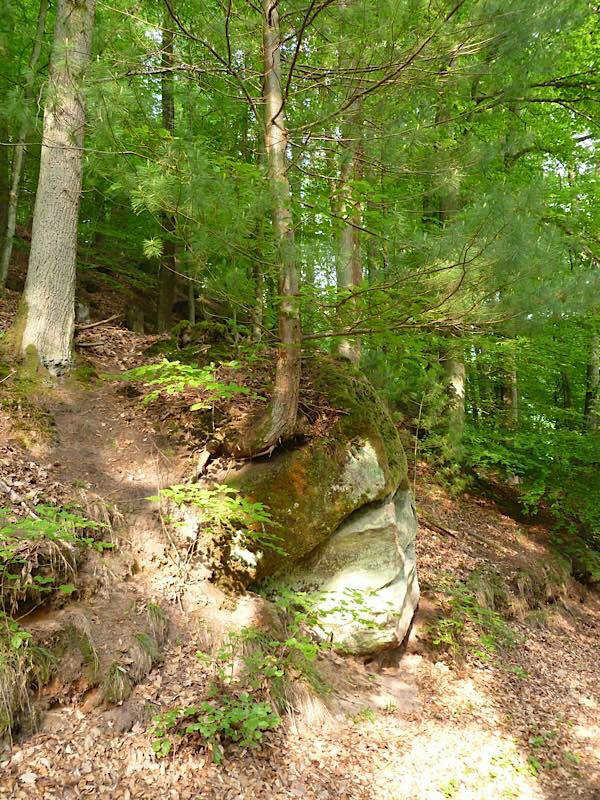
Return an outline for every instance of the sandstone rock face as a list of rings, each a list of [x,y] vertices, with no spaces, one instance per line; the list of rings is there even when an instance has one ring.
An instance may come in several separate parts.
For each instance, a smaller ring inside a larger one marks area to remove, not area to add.
[[[227,481],[252,501],[260,501],[269,509],[273,522],[272,533],[280,537],[283,554],[268,549],[256,554],[256,578],[287,584],[296,589],[318,592],[323,613],[323,635],[331,636],[340,647],[354,653],[368,653],[399,644],[408,629],[419,595],[415,564],[416,519],[409,486],[405,456],[398,434],[385,406],[367,379],[361,374],[336,364],[320,362],[313,376],[314,383],[321,382],[321,392],[341,414],[336,422],[324,435],[278,453],[271,458],[250,462]]]
[[[355,654],[364,654],[399,645],[407,632],[419,599],[415,554],[416,516],[410,490],[400,489],[391,497],[359,509],[344,522],[327,541],[281,580],[287,586],[297,591],[316,592],[320,598],[317,605],[321,613],[323,637],[331,638],[342,649]]]
[[[379,439],[372,434],[369,438],[358,436],[350,440],[340,437],[330,441],[318,440],[260,463],[251,462],[228,480],[245,495],[268,506],[275,523],[273,533],[279,537],[288,557],[265,551],[259,561],[259,577],[272,574],[302,558],[329,538],[343,520],[364,505],[383,498],[395,490],[402,475],[391,471],[386,459],[378,454]]]

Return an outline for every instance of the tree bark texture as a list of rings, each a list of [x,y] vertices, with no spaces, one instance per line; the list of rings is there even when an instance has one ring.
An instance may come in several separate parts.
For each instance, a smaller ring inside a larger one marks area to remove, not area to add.
[[[362,223],[362,207],[353,194],[352,180],[361,178],[361,109],[357,108],[350,116],[344,137],[345,143],[341,162],[338,194],[337,215],[342,218],[336,274],[338,289],[351,292],[362,283],[363,271],[361,253],[360,230]],[[338,354],[355,364],[359,364],[361,352],[360,340],[356,337],[343,337],[338,344]],[[356,303],[351,301],[344,305],[348,306],[347,322],[349,328],[356,317]]]
[[[166,238],[159,273],[159,290],[157,324],[159,332],[163,332],[169,329],[172,323],[172,311],[175,298],[177,273],[176,272],[176,249],[173,237],[176,229],[176,217],[171,214],[165,214],[163,218],[163,224],[166,234]],[[172,68],[174,60],[174,36],[169,15],[166,10],[162,31],[161,64],[164,70],[161,77],[162,125],[170,134],[174,134],[175,114],[174,91],[174,78]]]
[[[195,290],[194,281],[188,279],[188,318],[191,325],[196,325],[196,305]]]
[[[600,335],[594,335],[590,342],[588,361],[586,373],[586,389],[584,405],[584,418],[586,431],[596,431],[600,429]]]
[[[516,429],[518,425],[518,382],[516,368],[512,367],[506,374],[502,386],[502,398],[505,421],[507,426]]]
[[[9,147],[0,145],[0,246],[4,251],[5,243],[5,234],[7,226],[7,221],[9,201],[10,184],[9,171]],[[0,142],[8,142],[9,134],[7,126],[4,120],[0,120]],[[6,277],[0,270],[0,289],[4,286]]]
[[[4,233],[0,258],[0,289],[5,285],[11,258],[16,225],[19,191],[27,145],[27,139],[30,129],[30,117],[25,113],[18,133],[18,137],[13,153],[10,188],[6,210],[6,217],[0,216],[1,229]],[[36,70],[42,47],[48,9],[48,0],[40,0],[35,37],[26,75],[23,96],[23,102],[27,111],[31,102]]]
[[[262,444],[264,448],[272,447],[280,440],[293,435],[296,425],[301,369],[301,331],[299,309],[299,288],[291,205],[291,195],[287,169],[287,157],[288,135],[285,120],[280,58],[280,39],[278,9],[278,0],[263,0],[264,18],[263,27],[265,142],[269,181],[272,199],[272,216],[279,268],[279,347],[271,408],[270,422],[264,435]]]
[[[450,447],[456,460],[461,461],[461,450],[465,421],[465,365],[463,360],[448,353],[444,359],[444,368],[448,390],[448,431]]]
[[[39,177],[34,210],[30,256],[25,288],[14,331],[14,341],[21,355],[33,355],[53,374],[60,374],[70,368],[71,346],[74,327],[74,307],[77,231],[82,175],[85,111],[82,81],[90,56],[96,0],[58,0],[49,82],[45,109]]]

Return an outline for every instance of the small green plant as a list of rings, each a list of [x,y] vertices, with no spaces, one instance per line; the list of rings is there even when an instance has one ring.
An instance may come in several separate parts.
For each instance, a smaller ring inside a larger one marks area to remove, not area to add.
[[[564,757],[567,762],[573,765],[579,765],[581,762],[581,758],[578,754],[568,750],[564,750]]]
[[[543,766],[539,759],[534,756],[529,756],[527,760],[528,768],[529,771],[532,776],[537,777],[543,768]]]
[[[146,606],[146,614],[150,631],[155,641],[159,644],[163,643],[167,636],[169,624],[168,617],[162,608],[155,603],[148,603]]]
[[[102,693],[105,699],[111,703],[118,703],[122,702],[130,696],[133,689],[133,683],[126,667],[115,661],[110,665],[102,684]]]
[[[372,723],[376,722],[377,717],[375,712],[372,708],[368,707],[364,707],[351,717],[353,724],[359,724],[365,722]]]
[[[142,402],[146,404],[152,403],[163,394],[171,396],[181,394],[190,390],[196,390],[202,395],[202,399],[192,404],[189,409],[193,411],[210,409],[215,401],[220,398],[227,399],[240,394],[254,396],[253,392],[246,387],[235,383],[224,383],[216,379],[217,366],[213,363],[202,367],[164,359],[157,363],[144,365],[122,373],[122,379],[142,382],[146,388],[151,388],[145,395]],[[235,361],[224,365],[230,367],[236,366]]]
[[[511,672],[519,678],[524,679],[528,677],[529,673],[519,665],[511,665],[507,667],[507,671]]]
[[[197,658],[208,668],[210,675],[206,699],[191,707],[170,709],[154,719],[152,748],[158,757],[164,757],[172,751],[174,737],[190,738],[208,749],[217,764],[222,760],[225,746],[231,742],[243,747],[259,747],[265,732],[275,729],[281,724],[280,713],[287,708],[286,681],[301,677],[319,692],[327,692],[328,688],[320,676],[314,664],[323,646],[311,640],[308,622],[314,622],[318,615],[305,595],[294,598],[291,591],[277,601],[284,634],[278,639],[265,630],[249,627],[230,634],[214,656],[198,651]]]
[[[21,713],[28,708],[30,689],[34,686],[40,686],[49,680],[56,666],[56,660],[50,651],[43,647],[34,644],[30,633],[25,630],[11,617],[0,611],[0,736],[12,730]]]
[[[453,778],[439,788],[444,797],[449,799],[456,797],[460,787],[459,781],[455,778]]]
[[[228,743],[235,743],[244,748],[260,745],[264,732],[278,727],[281,721],[269,702],[258,702],[247,692],[241,692],[237,695],[222,696],[212,701],[204,701],[199,704],[182,709],[171,710],[156,718],[154,731],[153,750],[159,758],[169,754],[172,748],[172,741],[168,735],[175,731],[182,736],[196,736],[210,752],[215,763],[220,763],[223,758],[223,746]]]
[[[180,484],[161,489],[159,497],[149,498],[155,500],[166,499],[178,506],[192,506],[199,510],[203,531],[214,538],[224,537],[228,540],[246,547],[250,545],[261,548],[266,548],[285,556],[285,552],[279,544],[280,538],[265,528],[274,524],[266,506],[259,502],[253,502],[242,496],[235,488],[222,484],[209,488],[196,484]]]
[[[539,748],[544,747],[552,741],[558,737],[558,731],[554,730],[550,730],[548,731],[540,731],[538,734],[530,736],[528,742],[531,747],[535,749]]]
[[[76,590],[75,584],[64,580],[73,577],[75,570],[77,548],[91,547],[99,551],[113,547],[112,543],[100,540],[91,534],[108,526],[86,518],[75,508],[39,505],[34,508],[34,516],[20,519],[14,517],[10,509],[0,507],[0,604],[12,613],[23,599],[36,600],[56,590],[67,596]]]
[[[501,614],[496,611],[481,604],[472,590],[463,583],[446,580],[441,583],[440,590],[443,594],[448,613],[435,624],[432,630],[433,636],[432,641],[434,645],[445,647],[456,655],[465,649],[470,649],[472,653],[483,661],[487,661],[494,655],[503,650],[513,647],[517,641],[515,635]]]

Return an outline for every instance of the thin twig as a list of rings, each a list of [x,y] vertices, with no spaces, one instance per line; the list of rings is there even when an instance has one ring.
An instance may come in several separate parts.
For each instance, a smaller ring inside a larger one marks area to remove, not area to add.
[[[78,331],[87,330],[106,324],[115,320],[122,316],[120,313],[117,313],[103,320],[87,324],[77,324],[76,327]]]
[[[16,370],[14,370],[0,380],[0,384],[4,383],[6,381],[11,377],[16,374]]]

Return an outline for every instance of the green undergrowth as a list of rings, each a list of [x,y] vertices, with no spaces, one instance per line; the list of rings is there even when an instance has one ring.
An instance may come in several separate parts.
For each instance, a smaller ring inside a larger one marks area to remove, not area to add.
[[[274,525],[268,509],[263,503],[251,501],[234,488],[225,484],[217,484],[210,488],[196,484],[181,484],[163,488],[153,500],[166,500],[181,508],[193,508],[198,516],[201,533],[214,542],[227,546],[227,550],[243,548],[262,549],[267,548],[285,556],[285,552],[280,545],[281,539],[270,530]]]
[[[0,508],[0,605],[7,613],[13,613],[24,605],[28,606],[41,604],[50,594],[69,595],[77,590],[73,582],[80,551],[86,548],[92,548],[100,552],[113,547],[112,543],[99,538],[98,533],[106,529],[106,525],[82,516],[78,509],[45,505],[37,505],[34,510],[35,517],[16,518],[9,508]]]
[[[511,431],[495,428],[479,428],[471,425],[466,431],[467,465],[478,475],[484,476],[496,474],[505,480],[519,479],[514,491],[524,512],[533,517],[541,512],[552,515],[556,525],[555,546],[558,552],[571,559],[579,578],[593,582],[600,582],[600,438],[598,434],[549,427]]]
[[[112,661],[105,670],[100,682],[100,686],[103,698],[107,703],[117,704],[126,700],[131,694],[135,685],[141,681],[151,670],[163,661],[162,647],[167,638],[168,628],[168,619],[162,608],[156,604],[150,603],[146,605],[145,614],[146,620],[144,629],[134,634],[130,642],[124,658]]]
[[[309,633],[318,616],[307,596],[288,593],[279,597],[275,603],[282,629],[276,633],[255,627],[247,627],[229,634],[223,645],[213,654],[199,652],[195,655],[208,671],[209,677],[205,697],[196,704],[169,709],[155,718],[152,733],[152,747],[158,757],[167,757],[177,743],[185,742],[207,749],[215,763],[220,763],[229,744],[243,748],[261,747],[265,734],[281,726],[285,712],[292,706],[293,692],[291,688],[294,681],[303,681],[319,693],[327,693],[330,689],[319,673],[316,662],[320,651],[330,645],[317,643]]]
[[[595,548],[591,546],[572,529],[564,529],[554,532],[552,539],[552,543],[557,552],[563,557],[569,560],[573,575],[582,582],[592,584],[600,584],[600,543],[596,542]]]
[[[228,399],[238,395],[255,396],[251,390],[243,385],[232,382],[225,383],[217,379],[218,366],[214,362],[204,366],[183,363],[182,361],[163,358],[160,362],[141,366],[122,373],[121,378],[124,380],[140,382],[146,390],[142,402],[149,405],[163,395],[168,397],[194,390],[200,398],[189,406],[191,411],[209,410],[217,399]],[[239,366],[238,362],[228,362],[222,365],[231,369]]]
[[[14,436],[26,447],[30,447],[37,442],[41,441],[46,442],[52,439],[54,431],[52,415],[45,409],[42,401],[48,392],[48,388],[40,376],[25,366],[7,362],[0,359],[0,409],[10,420]]]
[[[13,619],[4,612],[0,612],[0,740],[11,733],[18,720],[25,711],[31,711],[30,702],[30,693],[33,688],[46,684],[56,669],[56,659],[50,650],[33,643],[30,633],[26,631]]]
[[[53,599],[66,598],[77,592],[76,580],[77,566],[81,552],[87,548],[92,548],[100,552],[113,546],[98,535],[109,526],[87,518],[77,508],[39,505],[33,509],[34,516],[19,518],[8,508],[0,508],[0,735],[9,734],[30,707],[31,690],[47,682],[58,662],[53,650],[34,644],[30,633],[23,629],[14,617],[18,613],[22,615]]]
[[[566,595],[566,583],[570,574],[570,564],[563,558],[557,556],[534,562],[515,571],[509,580],[492,567],[484,567],[473,571],[466,581],[458,581],[448,574],[442,578],[433,591],[440,597],[444,615],[431,626],[431,643],[457,657],[470,655],[486,662],[498,657],[518,644],[518,637],[509,622],[514,618],[523,619],[532,625],[538,626],[546,624],[548,604],[555,603]]]
[[[434,623],[430,631],[432,643],[437,647],[447,651],[454,657],[460,657],[469,654],[486,662],[516,644],[516,636],[503,615],[492,606],[483,605],[478,596],[477,590],[472,581],[465,583],[447,577],[440,582],[435,591],[441,596],[444,615]]]

